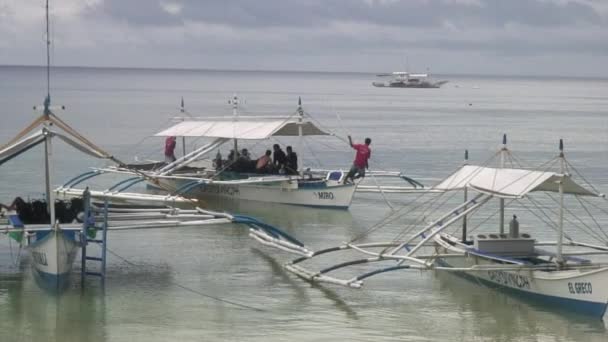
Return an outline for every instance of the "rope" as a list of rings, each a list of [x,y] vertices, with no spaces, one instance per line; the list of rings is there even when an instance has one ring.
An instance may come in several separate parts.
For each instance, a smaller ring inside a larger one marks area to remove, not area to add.
[[[591,213],[582,201],[581,202],[580,196],[575,196],[575,197],[577,200],[581,205],[581,206],[586,212],[589,216],[594,222],[601,232],[603,233],[607,240],[608,242],[608,233],[607,233],[604,231],[599,223],[592,215]]]
[[[266,310],[258,308],[244,304],[225,299],[215,296],[210,295],[183,285],[176,282],[172,282],[172,284],[178,287],[190,292],[209,299],[228,304],[238,307],[259,312],[265,312]],[[116,257],[120,259],[130,265],[137,267],[145,266],[145,264],[136,264],[132,262],[121,256],[115,252],[106,247],[107,251]]]
[[[573,225],[577,228],[586,233],[597,240],[603,242],[603,241],[600,235],[598,234],[579,217],[566,207],[564,207],[565,211],[580,222],[583,226],[581,226],[566,217],[564,220],[569,223]],[[548,194],[546,194],[548,198],[552,200],[554,202],[559,204],[558,199],[554,198]],[[551,212],[556,215],[556,211],[552,210]],[[603,230],[602,233],[604,233]]]

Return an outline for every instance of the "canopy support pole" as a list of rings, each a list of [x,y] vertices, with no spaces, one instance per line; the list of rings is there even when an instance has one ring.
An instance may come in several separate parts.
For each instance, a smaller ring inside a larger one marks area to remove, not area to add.
[[[557,254],[556,258],[558,263],[563,263],[563,234],[564,212],[564,197],[563,184],[565,176],[564,171],[565,171],[564,162],[563,144],[563,140],[560,139],[560,144],[559,146],[560,152],[559,156],[560,160],[560,171],[562,175],[561,179],[559,181],[559,194],[560,198],[559,202],[560,206],[559,217],[559,227],[557,245]]]
[[[300,156],[303,156],[302,150],[303,142],[303,132],[302,128],[303,118],[304,113],[302,107],[301,97],[299,97],[298,103],[298,107],[297,112],[298,110],[298,153],[300,153]],[[303,176],[303,160],[299,160],[301,161],[298,164],[298,173],[302,178]]]
[[[238,95],[234,94],[232,102],[233,108],[233,118],[234,122],[238,121],[238,105],[239,101],[237,96]],[[234,138],[234,150],[232,163],[236,163],[238,159],[238,143],[236,138]]]
[[[462,230],[462,242],[465,243],[467,238],[467,214],[463,215]],[[464,203],[468,203],[468,190],[466,186],[464,188]],[[468,150],[465,150],[465,156],[464,165],[468,165]],[[466,211],[467,207],[465,204],[464,210]]]
[[[504,198],[500,198],[499,201],[500,212],[499,217],[499,230],[500,234],[504,234],[505,209],[505,202]],[[506,146],[507,142],[507,138],[505,133],[503,136],[503,144],[502,148],[500,152],[500,168],[504,168],[505,164],[505,155],[507,151],[507,147]]]
[[[45,175],[46,187],[47,197],[46,195],[47,203],[47,209],[50,219],[50,224],[53,229],[55,222],[55,206],[54,199],[51,182],[52,182],[51,171],[52,144],[51,143],[51,133],[45,130],[46,134],[45,143]]]

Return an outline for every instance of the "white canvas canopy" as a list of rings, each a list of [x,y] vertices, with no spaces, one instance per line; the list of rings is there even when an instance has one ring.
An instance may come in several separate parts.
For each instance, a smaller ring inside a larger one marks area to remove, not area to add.
[[[219,120],[191,121],[185,121],[177,124],[154,135],[157,136],[170,136],[224,138],[233,139],[258,140],[267,139],[273,136],[299,136],[298,126],[299,127],[298,119],[264,120],[263,121],[257,120],[241,118],[237,121],[229,119]],[[315,135],[328,135],[330,134],[310,122],[305,121],[301,123],[302,131],[302,135],[306,136]]]
[[[45,128],[44,128],[28,136],[9,144],[0,150],[0,165],[23,153],[41,143],[45,141],[46,135],[56,136],[68,144],[82,152],[96,158],[108,158],[108,156],[105,152],[95,148],[92,146],[88,146],[81,142],[70,137]]]
[[[563,179],[563,193],[568,194],[594,196],[599,196],[593,191],[587,189],[573,181],[569,176],[563,176],[559,173],[507,168],[493,168],[471,165],[465,165],[459,169],[432,189],[445,191],[460,190],[466,187],[481,192],[507,198],[522,197],[533,191],[544,191],[559,192],[559,181]]]
[[[0,165],[8,161],[44,141],[45,137],[41,130],[6,146],[0,149]]]

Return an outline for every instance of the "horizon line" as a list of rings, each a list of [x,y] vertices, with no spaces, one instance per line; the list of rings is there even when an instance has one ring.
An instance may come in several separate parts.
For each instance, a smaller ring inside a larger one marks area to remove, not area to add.
[[[357,71],[338,71],[316,70],[301,70],[279,69],[237,69],[215,68],[174,67],[154,67],[120,66],[98,66],[76,65],[51,65],[50,68],[77,69],[103,69],[134,70],[179,71],[218,72],[248,72],[287,73],[347,74],[355,74],[374,75],[387,72]],[[508,74],[486,73],[433,73],[425,72],[430,75],[457,76],[501,77],[524,78],[555,78],[578,79],[608,80],[608,76],[588,76],[582,75],[578,76],[564,75],[532,74]],[[46,65],[26,64],[0,64],[0,67],[42,68],[46,68]]]

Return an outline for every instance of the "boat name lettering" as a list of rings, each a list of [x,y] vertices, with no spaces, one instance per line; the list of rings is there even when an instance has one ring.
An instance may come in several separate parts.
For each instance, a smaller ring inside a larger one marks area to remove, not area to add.
[[[42,265],[46,266],[48,265],[47,262],[46,254],[41,252],[33,251],[32,253],[32,257],[36,263]]]
[[[528,277],[517,274],[510,273],[502,271],[488,271],[488,275],[491,281],[497,282],[497,283],[513,287],[530,289],[530,284]]]
[[[204,186],[202,189],[204,192],[216,194],[220,194],[232,196],[239,194],[239,188],[236,186],[225,185],[221,185],[209,184],[211,185]]]
[[[568,289],[571,294],[592,294],[592,284],[589,282],[577,282],[573,283],[569,282],[568,285]]]
[[[328,200],[332,200],[334,199],[334,195],[333,192],[321,191],[317,192],[315,192],[315,195],[319,198],[317,199]]]

